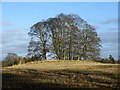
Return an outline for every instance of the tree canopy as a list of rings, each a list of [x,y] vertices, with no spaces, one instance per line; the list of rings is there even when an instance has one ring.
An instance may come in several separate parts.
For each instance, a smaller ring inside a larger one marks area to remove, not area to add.
[[[97,59],[100,53],[101,41],[94,27],[85,21],[79,16],[75,14],[69,14],[67,15],[62,13],[53,18],[49,18],[46,20],[41,21],[31,26],[30,30],[28,34],[31,38],[29,43],[28,50],[28,55],[31,56],[38,55],[38,54],[42,56],[42,59],[46,59],[48,52],[51,56],[55,56],[56,59],[63,60],[83,60],[81,59],[88,60],[92,60]]]

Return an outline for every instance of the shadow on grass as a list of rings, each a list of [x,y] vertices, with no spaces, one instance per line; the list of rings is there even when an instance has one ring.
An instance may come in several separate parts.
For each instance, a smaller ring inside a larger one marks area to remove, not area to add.
[[[120,79],[118,75],[119,73],[116,74],[108,72],[100,71],[95,71],[97,70],[92,71],[88,70],[82,70],[78,71],[70,70],[65,70],[65,72],[76,75],[82,75],[80,74],[84,75],[84,80],[87,80],[85,81],[90,82],[94,87],[94,85],[101,88],[120,88],[120,82],[119,81]],[[104,79],[106,78],[111,78],[108,80]],[[102,78],[97,78],[97,77],[101,77]],[[94,77],[91,77],[92,76]]]
[[[33,69],[23,69],[25,70],[19,69],[10,69],[6,71],[3,71],[2,78],[2,87],[5,88],[37,88],[96,88],[119,88],[119,86],[114,82],[116,79],[117,81],[117,77],[113,74],[100,71],[86,71],[82,70],[78,71],[70,70],[58,70],[42,71],[37,70]],[[89,76],[91,75],[96,75],[96,76],[97,77],[97,75],[102,77],[108,77],[115,80],[113,82],[109,80],[104,80],[101,78],[97,78],[91,77]]]
[[[53,83],[55,84],[50,83],[46,83],[42,82],[43,83],[39,82],[38,82],[31,80],[31,78],[26,77],[13,74],[9,73],[5,73],[4,75],[3,73],[3,79],[2,86],[3,90],[5,88],[62,88],[66,86],[59,84],[57,84]]]

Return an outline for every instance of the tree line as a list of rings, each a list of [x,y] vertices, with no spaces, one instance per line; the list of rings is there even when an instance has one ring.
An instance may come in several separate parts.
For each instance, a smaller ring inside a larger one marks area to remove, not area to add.
[[[61,60],[94,60],[98,58],[100,53],[101,42],[100,38],[97,33],[95,29],[92,25],[89,24],[78,15],[74,14],[68,14],[68,15],[61,13],[56,16],[57,17],[49,18],[47,20],[43,20],[39,22],[38,22],[32,26],[31,26],[30,30],[28,34],[30,37],[31,38],[29,43],[28,50],[28,56],[32,57],[32,56],[36,55],[43,59],[43,60],[47,58],[47,54],[51,55],[53,58]]]
[[[8,53],[2,62],[2,66],[4,67],[16,65],[21,64],[23,64],[35,61],[35,62],[38,61],[39,61],[39,59],[36,55],[32,57],[25,57],[19,56],[15,53]],[[120,63],[119,59],[118,61],[114,59],[112,55],[108,55],[110,56],[107,58],[99,58],[96,60],[95,61],[95,62],[108,63]],[[1,65],[1,61],[0,63]]]

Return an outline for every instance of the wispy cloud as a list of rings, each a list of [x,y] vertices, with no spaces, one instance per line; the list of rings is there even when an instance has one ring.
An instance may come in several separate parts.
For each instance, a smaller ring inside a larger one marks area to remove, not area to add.
[[[118,22],[118,18],[113,18],[111,19],[110,19],[100,22],[102,24],[117,24]]]
[[[118,32],[118,28],[114,27],[116,28],[109,28],[110,31],[116,31],[117,30]]]

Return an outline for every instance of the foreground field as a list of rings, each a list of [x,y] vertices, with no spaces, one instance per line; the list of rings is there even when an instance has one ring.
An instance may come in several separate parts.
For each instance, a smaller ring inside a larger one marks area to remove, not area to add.
[[[118,83],[118,64],[105,64],[92,62],[76,61],[40,61],[38,62],[33,62],[25,64],[13,66],[11,67],[3,68],[2,76],[3,82],[3,88],[41,88],[45,88],[43,87],[49,88],[53,87],[60,88],[119,88]]]

